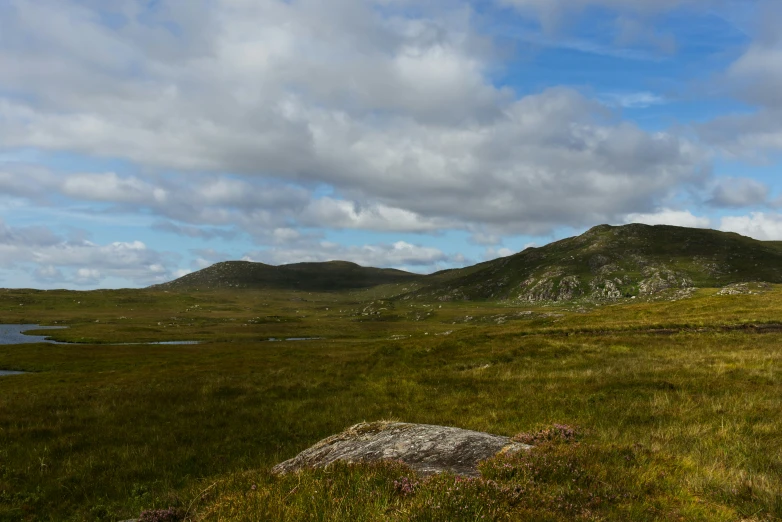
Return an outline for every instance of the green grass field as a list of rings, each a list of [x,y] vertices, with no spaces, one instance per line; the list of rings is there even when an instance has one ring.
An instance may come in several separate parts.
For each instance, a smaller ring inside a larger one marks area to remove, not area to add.
[[[782,520],[782,328],[782,286],[757,295],[716,296],[713,289],[701,289],[694,298],[673,302],[513,307],[495,303],[376,301],[384,295],[376,290],[337,294],[266,292],[0,291],[0,323],[33,323],[70,327],[45,334],[78,344],[0,345],[0,369],[30,371],[27,375],[0,377],[0,521],[125,520],[149,509],[175,506],[194,520]],[[556,423],[578,427],[579,439],[545,441],[528,455],[484,463],[482,479],[465,481],[447,475],[425,480],[399,465],[345,466],[280,478],[270,476],[267,469],[323,438],[356,423],[385,419],[447,425],[507,435],[541,430]],[[168,340],[202,340],[200,345],[116,345]],[[270,337],[324,337],[307,342],[267,342]]]

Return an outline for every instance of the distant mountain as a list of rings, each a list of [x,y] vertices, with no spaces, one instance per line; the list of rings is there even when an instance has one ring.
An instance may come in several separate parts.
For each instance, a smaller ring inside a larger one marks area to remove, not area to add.
[[[424,285],[405,297],[430,300],[507,300],[517,302],[566,301],[582,298],[594,300],[611,300],[636,297],[685,296],[698,287],[720,287],[739,282],[759,282],[782,283],[782,247],[779,242],[762,242],[733,233],[669,226],[653,226],[633,224],[617,227],[606,225],[597,226],[580,236],[564,239],[539,248],[529,248],[517,254],[464,269],[434,274],[417,283]]]
[[[456,300],[503,300],[520,303],[582,299],[608,301],[628,298],[683,297],[700,287],[722,287],[732,283],[749,282],[782,283],[782,242],[763,242],[733,233],[679,227],[632,224],[623,226],[600,225],[579,236],[561,240],[539,248],[529,248],[517,254],[461,269],[448,270],[425,276],[392,269],[367,268],[348,262],[301,263],[278,266],[240,261],[223,262],[152,288],[185,290],[198,289],[270,289],[326,292],[361,289],[396,283],[412,283],[413,291],[398,298],[447,301]]]
[[[384,284],[409,282],[422,279],[424,276],[393,269],[383,269],[362,267],[354,263],[339,261],[316,263],[301,263],[278,266],[242,261],[231,261],[218,263],[170,282],[157,285],[150,288],[163,289],[186,290],[196,289],[205,290],[237,288],[235,289],[274,289],[324,292],[368,288]]]

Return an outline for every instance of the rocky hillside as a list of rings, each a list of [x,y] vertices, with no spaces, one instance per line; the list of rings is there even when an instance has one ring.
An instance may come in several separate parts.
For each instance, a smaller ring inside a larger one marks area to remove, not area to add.
[[[439,301],[492,299],[518,302],[567,301],[577,299],[607,301],[630,298],[684,297],[699,287],[722,287],[735,283],[752,281],[782,283],[782,247],[776,242],[762,242],[733,233],[678,227],[633,224],[615,227],[605,225],[597,226],[580,236],[562,240],[540,248],[529,248],[517,254],[458,271],[428,276],[423,287],[403,297]]]
[[[242,261],[231,261],[218,263],[170,282],[154,286],[151,288],[169,290],[206,290],[235,288],[240,289],[272,289],[314,291],[323,292],[367,288],[383,284],[409,282],[421,279],[423,276],[393,269],[383,269],[362,267],[354,263],[338,261],[318,263],[301,263],[278,266]]]
[[[520,303],[568,301],[578,299],[609,301],[627,298],[683,298],[699,287],[729,287],[733,293],[737,283],[754,282],[782,283],[782,242],[762,242],[733,233],[679,227],[632,224],[624,226],[597,226],[580,236],[564,239],[539,248],[529,248],[517,254],[458,270],[449,270],[425,276],[392,269],[367,268],[349,262],[303,263],[278,266],[238,261],[220,263],[153,288],[186,290],[199,289],[272,289],[326,292],[369,288],[387,284],[410,283],[415,290],[400,298],[443,301],[464,300],[503,300]]]

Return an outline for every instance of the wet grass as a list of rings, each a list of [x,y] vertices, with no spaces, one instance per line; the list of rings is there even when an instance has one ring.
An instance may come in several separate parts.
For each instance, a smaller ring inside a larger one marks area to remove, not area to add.
[[[0,369],[34,372],[0,379],[0,520],[124,520],[148,509],[175,507],[198,520],[782,520],[782,418],[782,345],[779,331],[725,327],[782,322],[782,290],[777,287],[762,295],[718,297],[703,289],[696,298],[670,303],[635,303],[612,306],[510,308],[498,303],[393,303],[391,308],[347,294],[100,292],[0,291],[0,322],[70,326],[47,334],[80,345],[0,345]],[[508,435],[539,430],[556,423],[579,426],[582,434],[576,441],[545,441],[531,454],[484,464],[482,479],[463,481],[449,475],[426,480],[400,465],[343,466],[278,479],[268,469],[320,439],[358,422],[381,419],[442,424]],[[202,345],[106,346],[110,342],[142,342],[192,339],[208,341]],[[269,337],[326,337],[304,342],[260,342]],[[521,310],[532,314],[500,321]]]

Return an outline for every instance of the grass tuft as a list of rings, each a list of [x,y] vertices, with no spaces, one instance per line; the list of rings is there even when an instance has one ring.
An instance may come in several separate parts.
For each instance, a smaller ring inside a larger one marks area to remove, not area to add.
[[[0,369],[31,372],[0,379],[0,521],[115,521],[136,518],[144,511],[177,507],[192,521],[205,520],[782,520],[782,419],[778,414],[782,396],[782,287],[773,286],[756,295],[715,295],[716,289],[699,290],[691,300],[599,306],[511,306],[506,303],[397,301],[390,320],[368,322],[362,313],[388,314],[388,310],[367,311],[358,293],[220,292],[185,293],[144,291],[44,292],[18,290],[0,291],[0,322],[69,326],[45,334],[80,344],[0,346]],[[482,476],[468,481],[449,474],[425,479],[399,463],[331,467],[278,478],[270,474],[271,467],[350,425],[379,430],[378,419],[452,426],[510,436],[536,446],[529,452],[500,456],[481,465]],[[202,339],[199,345],[115,345],[115,343]],[[325,337],[305,342],[265,342],[269,337]]]

